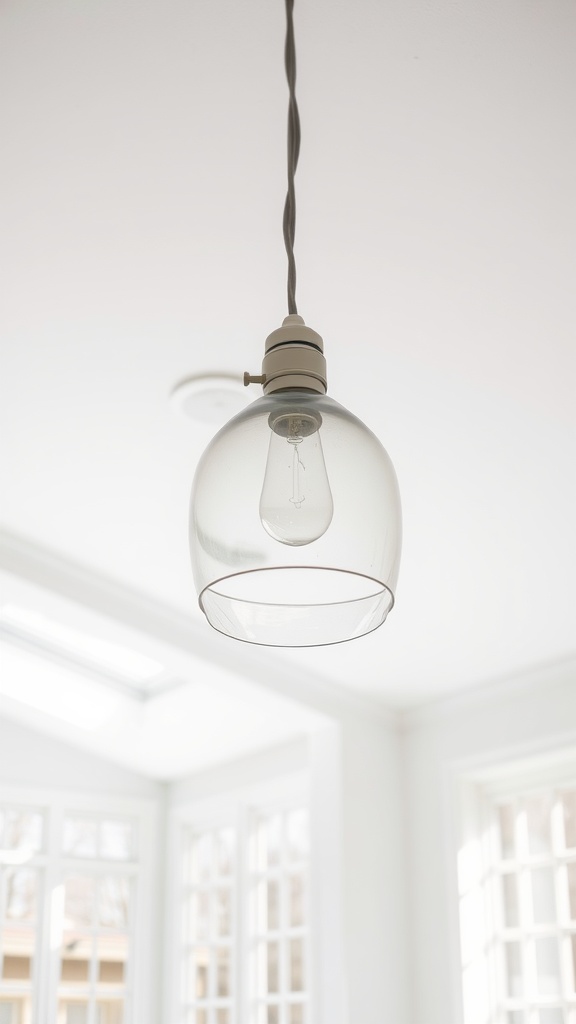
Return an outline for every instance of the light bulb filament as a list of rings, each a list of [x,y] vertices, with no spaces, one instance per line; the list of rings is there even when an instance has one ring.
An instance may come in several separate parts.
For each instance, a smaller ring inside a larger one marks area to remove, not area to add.
[[[300,468],[305,471],[305,466],[301,459],[298,446],[303,440],[302,436],[290,437],[286,440],[293,446],[292,475],[292,496],[290,500],[294,505],[296,509],[300,509],[302,504],[305,499],[304,495],[300,495]]]

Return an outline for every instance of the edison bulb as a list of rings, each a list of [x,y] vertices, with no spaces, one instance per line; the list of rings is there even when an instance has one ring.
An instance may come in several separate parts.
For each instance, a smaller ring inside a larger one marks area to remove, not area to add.
[[[333,514],[333,501],[325,464],[320,435],[321,418],[320,414],[291,410],[280,413],[276,412],[270,415],[269,424],[271,430],[268,455],[259,510],[263,527],[271,537],[284,544],[296,546],[309,544],[323,535],[329,527]]]

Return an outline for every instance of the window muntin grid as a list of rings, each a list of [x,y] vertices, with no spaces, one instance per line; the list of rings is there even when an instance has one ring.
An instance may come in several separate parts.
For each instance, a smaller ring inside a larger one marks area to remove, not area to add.
[[[71,812],[64,815],[62,831],[63,875],[56,1024],[125,1024],[128,978],[136,878],[136,826],[131,818]]]
[[[484,803],[482,838],[476,849],[477,869],[471,864],[472,885],[461,887],[460,909],[466,1020],[491,1024],[576,1024],[576,785],[565,785],[560,788],[534,788],[509,797],[500,797]],[[491,1003],[474,1010],[474,999],[466,998],[466,982],[473,981],[469,990],[481,995],[483,989],[492,992]]]
[[[234,827],[222,827],[207,830],[185,829],[183,838],[184,870],[182,897],[182,994],[183,1020],[188,1024],[234,1024],[235,983],[236,973],[235,938],[236,919],[237,835]]]
[[[307,810],[301,808],[266,813],[253,813],[250,825],[249,854],[249,872],[250,894],[249,922],[251,962],[250,979],[250,1024],[306,1024],[308,1000],[307,939],[308,932],[307,893],[309,845]]]
[[[37,974],[38,947],[43,889],[42,855],[45,839],[45,814],[41,809],[4,804],[0,806],[0,1021],[6,1020],[7,1024],[31,1024],[35,978]]]

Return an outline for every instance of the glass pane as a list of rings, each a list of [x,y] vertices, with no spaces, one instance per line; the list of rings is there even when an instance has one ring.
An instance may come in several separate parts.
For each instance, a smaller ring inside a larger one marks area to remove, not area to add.
[[[235,837],[233,829],[229,828],[220,830],[216,836],[216,865],[217,873],[222,876],[228,876],[233,872]]]
[[[36,915],[36,872],[28,868],[7,873],[6,878],[5,903],[5,917],[13,921],[32,922]]]
[[[566,866],[568,889],[568,913],[569,917],[572,921],[576,921],[576,861],[575,863],[567,864]]]
[[[547,795],[536,795],[526,799],[524,804],[526,813],[529,849],[531,855],[546,853],[551,851],[551,808],[549,799]]]
[[[289,927],[298,927],[304,925],[304,881],[302,876],[291,876],[288,881],[289,891]]]
[[[72,876],[65,880],[65,928],[72,929],[80,927],[92,926],[94,921],[95,900],[96,890],[94,878],[83,876]]]
[[[266,1018],[266,1024],[280,1024],[280,1010],[278,1006],[268,1006],[267,1011]]]
[[[194,892],[188,901],[189,923],[189,936],[194,940],[199,941],[203,941],[207,939],[209,935],[210,925],[210,894],[206,892]]]
[[[97,952],[98,978],[101,983],[118,985],[123,984],[125,979],[128,954],[128,936],[124,934],[106,935],[101,935],[98,940]]]
[[[208,999],[209,994],[209,971],[210,953],[208,947],[197,947],[194,952],[194,993],[196,998],[200,1000]]]
[[[230,889],[218,889],[215,895],[216,911],[216,932],[219,937],[224,937],[230,935],[231,931],[231,893]]]
[[[556,921],[556,908],[554,886],[554,874],[551,868],[534,869],[530,874],[531,880],[534,923],[550,923]]]
[[[124,1017],[123,1012],[123,1001],[117,1000],[98,1000],[96,1010],[96,1024],[123,1024]]]
[[[524,991],[522,969],[522,956],[521,947],[519,942],[510,942],[504,944],[505,954],[505,964],[507,984],[507,993],[509,997],[522,997]]]
[[[506,1016],[506,1024],[524,1024],[524,1014],[522,1010],[518,1010],[516,1011],[509,1011]]]
[[[6,849],[24,849],[36,852],[42,850],[43,826],[43,815],[38,812],[23,811],[11,808],[6,808],[3,815],[4,823],[2,841],[0,845]]]
[[[571,945],[572,961],[573,978],[574,990],[576,993],[576,935],[572,935],[570,941]]]
[[[302,939],[291,939],[289,945],[289,985],[291,991],[301,991],[305,988],[304,981],[304,945]]]
[[[305,1024],[305,1016],[304,1014],[305,1008],[303,1004],[292,1004],[289,1008],[289,1024]]]
[[[220,1008],[216,1010],[216,1024],[231,1024],[231,1016],[229,1010]]]
[[[32,974],[32,970],[33,960],[31,956],[23,955],[23,951],[19,950],[17,952],[13,950],[13,943],[7,935],[3,940],[2,947],[3,958],[2,961],[2,979],[8,981],[30,981]]]
[[[507,804],[498,806],[498,817],[500,837],[501,855],[503,859],[513,859],[515,856],[515,815],[513,805]]]
[[[57,1022],[61,1024],[88,1024],[88,1003],[84,1001],[81,1002],[66,1000],[59,1001]]]
[[[195,837],[192,844],[192,881],[198,884],[206,883],[210,880],[212,872],[212,835],[207,833]]]
[[[82,935],[75,931],[66,931],[63,933],[61,954],[63,959],[83,960],[87,962],[91,961],[93,941],[91,935]]]
[[[570,790],[561,794],[563,810],[565,843],[566,847],[571,848],[576,848],[576,790]]]
[[[84,959],[69,957],[64,957],[61,962],[61,980],[67,984],[82,983],[88,982],[89,978],[89,968],[90,964],[88,959]]]
[[[541,1008],[539,1011],[539,1024],[564,1024],[564,1011],[560,1008]]]
[[[270,817],[259,821],[257,827],[257,867],[261,870],[267,870],[278,865],[280,861],[281,837],[281,820],[280,815],[274,815]]]
[[[266,944],[266,991],[269,993],[277,993],[279,990],[279,945],[276,941]]]
[[[216,956],[216,993],[219,998],[226,998],[231,995],[230,966],[230,951],[228,947],[217,948],[215,952]]]
[[[540,995],[556,995],[560,993],[560,968],[558,944],[556,938],[538,938],[535,940],[537,973],[537,990]]]
[[[128,926],[129,910],[130,884],[128,878],[120,876],[106,876],[100,880],[99,885],[98,918],[99,924],[105,927],[118,928],[124,928]]]
[[[308,815],[306,809],[298,809],[288,813],[286,822],[288,855],[291,860],[301,860],[306,858],[308,854]]]
[[[266,885],[265,891],[266,897],[266,914],[264,922],[264,926],[267,930],[271,931],[279,929],[280,925],[280,887],[278,882],[274,881],[269,881]]]
[[[102,858],[112,860],[128,860],[133,856],[134,842],[134,832],[133,825],[129,822],[118,820],[105,820],[101,822],[100,841],[100,854]]]
[[[96,858],[98,854],[97,843],[97,821],[93,819],[72,817],[67,817],[64,822],[63,848],[65,853],[72,856]]]
[[[199,1008],[196,1011],[196,1015],[194,1019],[196,1024],[208,1024],[208,1010]]]

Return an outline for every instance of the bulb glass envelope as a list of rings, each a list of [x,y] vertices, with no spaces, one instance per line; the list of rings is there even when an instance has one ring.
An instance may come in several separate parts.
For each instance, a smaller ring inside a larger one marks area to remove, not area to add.
[[[262,396],[232,419],[213,439],[198,465],[192,492],[190,534],[193,570],[201,608],[214,629],[237,639],[262,645],[305,647],[337,643],[367,634],[382,624],[393,604],[401,550],[401,505],[394,468],[382,444],[363,423],[332,399],[308,390],[286,390]],[[298,517],[312,515],[313,533],[324,532],[309,542]],[[270,522],[282,500],[284,511],[279,512],[281,529],[272,529],[283,541],[272,535]]]

